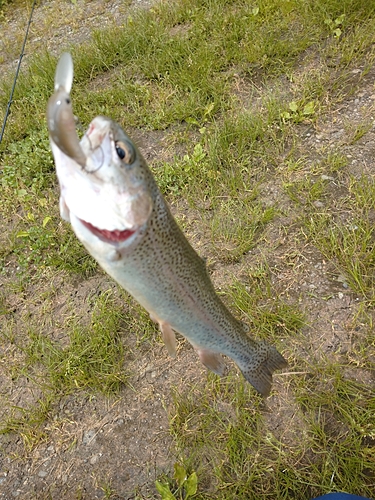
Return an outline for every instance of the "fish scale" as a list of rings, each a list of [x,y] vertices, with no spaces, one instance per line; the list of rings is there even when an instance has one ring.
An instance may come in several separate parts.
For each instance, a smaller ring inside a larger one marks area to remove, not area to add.
[[[286,366],[286,360],[274,347],[263,341],[256,341],[246,333],[243,323],[233,316],[216,293],[202,259],[192,247],[173,217],[146,162],[137,148],[118,124],[108,118],[96,117],[80,142],[75,131],[73,110],[69,94],[73,69],[70,54],[62,54],[56,73],[55,92],[49,100],[47,111],[47,121],[60,189],[60,208],[62,217],[70,222],[77,237],[105,271],[136,299],[149,313],[152,319],[158,323],[168,350],[173,357],[176,353],[175,332],[180,333],[193,345],[204,365],[219,375],[224,375],[225,367],[221,354],[228,356],[235,362],[247,380],[265,397],[270,393],[273,372]]]

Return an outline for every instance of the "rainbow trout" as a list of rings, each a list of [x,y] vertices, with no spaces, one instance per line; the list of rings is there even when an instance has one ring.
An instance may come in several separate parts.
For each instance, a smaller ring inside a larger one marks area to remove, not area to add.
[[[254,341],[246,332],[245,326],[231,314],[215,292],[203,261],[191,246],[174,219],[141,153],[118,124],[107,118],[99,116],[92,121],[80,142],[76,130],[70,95],[73,78],[73,62],[69,53],[64,53],[57,66],[55,78],[55,92],[48,102],[47,119],[51,145],[60,187],[60,212],[63,219],[70,222],[77,237],[105,271],[136,299],[149,313],[153,321],[157,322],[170,355],[174,356],[176,352],[175,332],[181,333],[192,344],[203,364],[217,374],[223,375],[226,367],[220,354],[228,356],[237,364],[246,379],[265,397],[270,393],[273,372],[286,366],[286,361],[275,348],[263,341]]]

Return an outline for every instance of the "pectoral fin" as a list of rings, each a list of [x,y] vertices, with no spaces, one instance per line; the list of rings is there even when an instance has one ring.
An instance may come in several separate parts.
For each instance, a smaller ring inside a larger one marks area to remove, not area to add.
[[[59,205],[61,218],[66,221],[69,222],[70,222],[70,212],[68,207],[65,202],[64,198],[61,196],[60,195]]]

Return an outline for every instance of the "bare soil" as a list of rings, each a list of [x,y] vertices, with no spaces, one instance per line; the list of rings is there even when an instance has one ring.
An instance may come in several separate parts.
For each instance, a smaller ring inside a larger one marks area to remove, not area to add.
[[[168,428],[168,412],[172,404],[172,389],[183,392],[188,385],[204,384],[207,375],[189,344],[180,339],[177,359],[171,360],[161,341],[152,351],[141,345],[142,355],[131,355],[124,361],[132,377],[116,399],[78,392],[61,399],[54,420],[47,421],[44,441],[31,451],[26,450],[21,436],[12,433],[0,435],[0,499],[103,499],[108,483],[115,492],[113,499],[156,498],[155,479],[164,472],[170,475],[177,457]],[[308,324],[303,331],[306,341],[302,355],[312,362],[320,356],[331,356],[340,359],[350,348],[359,332],[353,326],[358,307],[358,298],[347,288],[338,274],[319,252],[307,244],[302,252],[295,244],[294,235],[297,230],[290,201],[280,186],[264,184],[264,199],[282,205],[285,213],[268,228],[267,239],[273,243],[271,252],[263,245],[244,256],[240,263],[228,264],[216,261],[212,269],[212,278],[216,287],[226,286],[236,278],[241,279],[247,268],[266,258],[273,272],[273,282],[280,295],[291,301],[297,300],[306,312]],[[353,175],[374,174],[375,114],[374,71],[362,79],[360,90],[337,108],[313,129],[301,126],[300,149],[313,158],[319,155],[323,147],[339,146],[352,159],[349,168]],[[110,290],[116,293],[117,288],[107,276],[100,272],[95,276],[84,281],[65,275],[52,277],[54,294],[48,282],[48,300],[44,296],[45,290],[34,283],[27,289],[7,297],[7,306],[13,310],[15,321],[28,315],[33,323],[46,308],[52,319],[42,328],[55,338],[60,338],[62,321],[73,311],[84,321],[89,322],[92,296]],[[151,2],[144,0],[134,1],[128,6],[117,0],[68,3],[51,0],[37,5],[32,25],[28,52],[37,51],[46,41],[38,36],[38,26],[46,23],[51,10],[60,9],[62,19],[68,10],[75,12],[77,23],[51,26],[46,48],[56,53],[67,43],[79,43],[88,39],[93,28],[112,22],[121,23],[131,8],[148,8]],[[267,411],[264,415],[267,427],[287,444],[298,439],[302,419],[289,387],[290,375],[275,375],[275,392],[267,401]],[[8,415],[13,407],[27,407],[37,402],[41,396],[38,386],[26,377],[13,380],[10,371],[0,370],[0,418]],[[157,132],[137,132],[135,138],[150,161],[163,151],[163,135]],[[192,244],[204,255],[209,257],[210,245],[199,230],[199,219],[191,212],[188,232]],[[0,29],[10,41],[15,26],[26,25],[26,12],[16,8],[8,24]],[[347,124],[363,123],[366,119],[371,125],[369,131],[359,140],[352,144]],[[130,354],[138,348],[132,332],[124,329],[123,336]],[[7,364],[16,354],[10,343],[0,347],[1,355],[7,357]],[[14,60],[4,60],[1,68],[3,72],[15,71],[16,55]],[[372,373],[356,371],[356,376],[373,385],[375,381]],[[187,209],[182,204],[173,208],[176,215],[186,215]],[[332,179],[332,189],[337,189],[338,179]],[[352,77],[360,79],[362,67]],[[290,231],[285,234],[284,227],[289,225]],[[223,409],[231,419],[230,409]],[[287,356],[289,342],[285,339]],[[8,278],[12,276],[11,264]]]

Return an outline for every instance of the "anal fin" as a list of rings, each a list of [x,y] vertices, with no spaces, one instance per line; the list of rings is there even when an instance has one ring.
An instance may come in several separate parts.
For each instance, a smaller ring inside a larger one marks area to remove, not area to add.
[[[159,326],[161,331],[163,340],[167,348],[168,352],[171,357],[176,357],[176,339],[175,334],[169,323],[161,322],[159,322]]]
[[[151,320],[159,324],[159,326],[162,336],[162,338],[167,348],[168,352],[171,357],[176,357],[176,339],[175,334],[170,324],[161,320],[151,313],[150,314]]]
[[[215,352],[203,349],[197,348],[196,349],[201,362],[209,369],[218,375],[223,376],[226,370],[226,366],[221,355]]]

